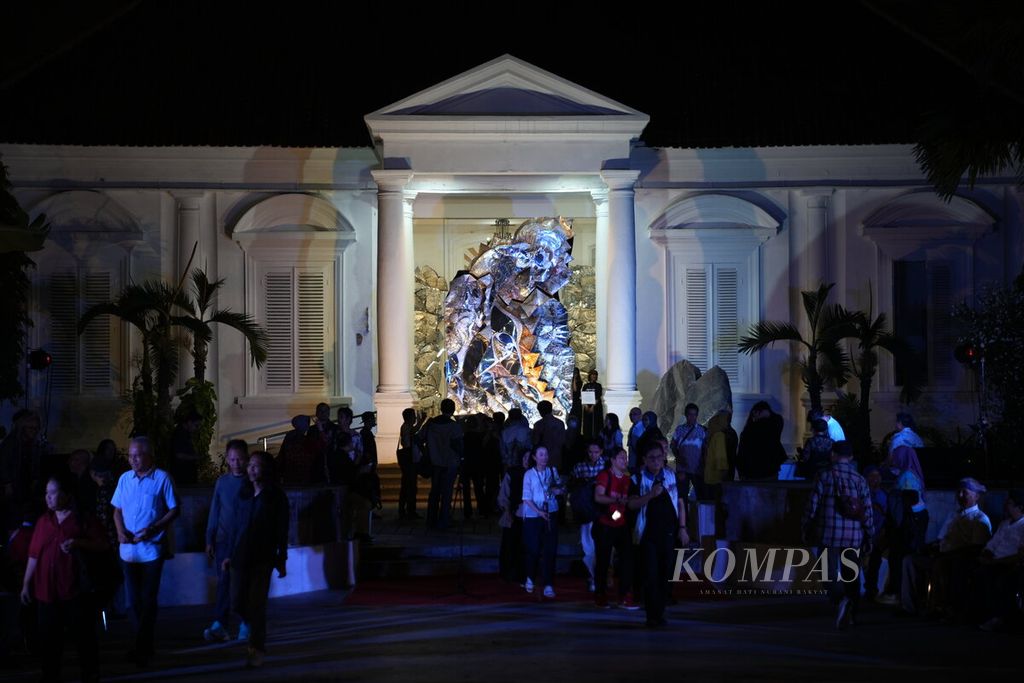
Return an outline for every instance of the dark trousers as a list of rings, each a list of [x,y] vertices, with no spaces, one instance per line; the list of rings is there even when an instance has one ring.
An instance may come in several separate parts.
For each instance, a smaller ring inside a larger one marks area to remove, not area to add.
[[[126,585],[137,625],[137,629],[135,650],[137,655],[143,657],[153,656],[154,648],[154,635],[158,606],[158,594],[164,559],[160,558],[154,561],[142,563],[122,562]]]
[[[449,466],[438,466],[434,465],[432,483],[428,500],[427,521],[427,526],[446,529],[450,523],[453,487],[459,470],[458,465]]]
[[[521,583],[525,580],[523,556],[523,519],[513,515],[511,527],[502,529],[502,536],[499,557],[499,573],[502,579],[510,582]]]
[[[486,517],[489,511],[484,505],[484,472],[475,466],[469,467],[463,466],[460,473],[461,489],[463,501],[463,509],[465,518],[472,518],[473,511],[470,499],[470,485],[472,484],[473,491],[475,496],[477,512]]]
[[[556,553],[558,540],[558,532],[557,516],[553,513],[548,521],[541,518],[524,518],[523,523],[523,539],[525,559],[525,573],[528,578],[537,582],[538,570],[540,575],[540,584],[544,586],[552,585],[555,568]]]
[[[233,593],[232,600],[235,610],[243,621],[249,625],[249,645],[256,650],[266,651],[267,620],[266,615],[270,581],[273,568],[270,563],[259,563],[251,567],[231,568]]]
[[[591,531],[595,544],[595,596],[604,596],[607,592],[607,579],[613,548],[617,557],[617,569],[618,592],[620,599],[632,590],[633,574],[633,557],[632,530],[629,524],[618,527],[610,527],[597,521],[593,523]]]
[[[902,569],[905,558],[923,549],[929,518],[928,510],[915,513],[908,513],[900,527],[890,530],[889,539],[889,578],[887,584],[886,592],[894,594],[899,597],[902,593]]]
[[[979,613],[974,616],[984,621],[994,617],[1006,620],[1011,620],[1017,611],[1016,595],[1024,579],[1018,566],[1003,564],[977,564],[973,571],[972,591],[975,596],[973,603],[978,606]]]
[[[399,498],[399,518],[412,517],[416,512],[416,503],[418,488],[416,466],[413,460],[413,453],[411,449],[401,449],[397,451],[398,463],[401,470],[401,482]]]
[[[38,603],[38,621],[41,664],[43,681],[60,681],[60,677],[65,635],[66,630],[75,639],[82,681],[99,681],[98,645],[96,631],[96,612],[93,598],[88,595],[81,595],[71,600],[48,603]]]
[[[694,494],[697,501],[712,500],[706,486],[705,487],[703,472],[695,473],[677,471],[676,474],[679,481],[679,496],[689,498],[689,489],[691,483],[694,489]]]
[[[838,605],[843,598],[849,599],[849,613],[855,616],[858,610],[860,597],[860,582],[859,571],[861,554],[859,554],[858,549],[846,547],[828,547],[823,550],[828,552],[828,590],[831,603]],[[845,555],[846,563],[841,561]],[[850,563],[856,564],[853,568]]]
[[[638,548],[643,567],[644,602],[648,622],[664,619],[664,612],[670,596],[670,581],[674,568],[675,554],[675,536],[670,532],[656,533],[646,529]]]
[[[878,592],[878,581],[883,555],[886,549],[885,544],[882,538],[877,538],[874,543],[866,564],[864,585],[865,587],[865,596],[869,599],[875,596]],[[893,570],[890,566],[890,572]]]
[[[217,574],[217,584],[215,596],[215,600],[214,619],[219,622],[226,628],[229,622],[232,602],[231,583],[231,574],[230,570],[224,571],[223,564],[226,558],[215,554],[215,559]]]

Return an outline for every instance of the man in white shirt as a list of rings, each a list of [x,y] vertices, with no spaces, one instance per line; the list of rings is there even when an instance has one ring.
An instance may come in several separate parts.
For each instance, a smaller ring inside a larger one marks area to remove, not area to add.
[[[148,664],[154,653],[154,632],[157,613],[157,599],[165,554],[168,529],[180,512],[173,484],[167,472],[156,467],[151,442],[146,437],[136,437],[129,443],[128,460],[132,469],[121,476],[111,500],[114,520],[120,544],[119,548],[126,585],[137,622],[136,647],[128,653],[128,658],[140,667]]]
[[[846,441],[845,433],[840,423],[831,416],[827,411],[818,409],[819,410],[813,410],[808,413],[808,422],[812,423],[816,419],[824,419],[828,428],[828,436],[833,442]]]
[[[974,478],[967,477],[960,481],[957,496],[958,510],[950,513],[940,530],[937,551],[933,546],[931,554],[910,556],[903,560],[903,577],[900,614],[916,614],[929,578],[932,585],[932,601],[937,611],[943,611],[951,607],[949,601],[964,593],[957,588],[966,580],[966,573],[971,563],[991,537],[991,524],[989,518],[978,506],[979,499],[988,489]]]
[[[974,574],[974,587],[985,619],[979,626],[982,630],[989,631],[999,630],[1016,609],[1015,597],[1018,586],[1021,564],[1024,559],[1024,489],[1009,490],[1004,506],[1005,518],[979,557],[979,564]]]

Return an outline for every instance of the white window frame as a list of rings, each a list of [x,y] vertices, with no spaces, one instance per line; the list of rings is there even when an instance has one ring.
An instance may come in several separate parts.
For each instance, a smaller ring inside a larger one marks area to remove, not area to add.
[[[32,275],[31,315],[34,323],[28,336],[29,347],[53,350],[49,333],[51,326],[47,296],[50,278],[57,273],[73,273],[76,285],[76,323],[88,306],[84,298],[84,280],[89,273],[108,272],[110,277],[108,302],[117,297],[127,280],[128,253],[119,246],[93,244],[84,249],[87,253],[77,257],[48,239],[45,250],[34,256],[37,263]],[[62,387],[53,389],[73,396],[90,397],[115,397],[127,392],[129,334],[128,325],[115,316],[98,316],[90,325],[107,325],[109,330],[109,349],[110,381],[106,387],[89,387],[85,379],[86,335],[76,335],[76,350],[77,366],[73,372],[77,382],[74,387]],[[30,378],[32,395],[45,391],[45,374],[31,373]]]
[[[258,370],[252,368],[254,393],[262,396],[295,395],[330,396],[339,395],[341,384],[339,380],[342,364],[340,351],[341,341],[341,325],[337,315],[341,293],[339,282],[342,264],[340,258],[318,258],[302,257],[301,261],[289,257],[287,250],[282,254],[280,248],[269,254],[260,247],[251,251],[252,258],[250,262],[253,279],[252,286],[248,289],[253,293],[251,310],[258,323],[266,329],[264,291],[264,277],[269,273],[289,273],[292,283],[292,334],[299,336],[299,276],[305,272],[320,272],[326,275],[324,310],[325,322],[324,346],[325,350],[324,368],[326,377],[324,385],[317,387],[302,387],[300,347],[293,343],[291,347],[292,357],[292,370],[291,385],[289,389],[266,387],[266,365]]]
[[[717,296],[715,290],[716,275],[721,269],[735,268],[737,275],[737,338],[743,336],[750,327],[761,319],[761,245],[778,233],[780,223],[762,209],[743,199],[726,195],[708,194],[689,197],[672,206],[652,224],[650,234],[653,241],[665,247],[665,318],[668,322],[665,368],[689,357],[686,299],[687,270],[704,269],[708,295],[706,319],[707,367],[700,368],[704,373],[721,358],[716,327],[719,321]],[[733,393],[760,394],[760,354],[737,354],[737,377],[730,380]]]
[[[861,226],[861,234],[877,245],[877,292],[887,295],[874,297],[879,306],[879,311],[893,321],[895,295],[895,263],[899,261],[925,261],[928,272],[928,305],[932,308],[931,269],[937,263],[947,263],[950,268],[950,294],[953,302],[973,299],[975,278],[974,267],[976,242],[995,229],[996,219],[985,209],[967,198],[955,197],[946,205],[929,189],[905,194],[888,202],[869,216]],[[942,360],[948,372],[946,378],[936,377],[933,362],[928,363],[927,391],[949,392],[967,389],[967,377],[962,367],[953,360],[951,351],[942,349],[936,331],[936,322],[930,309],[928,319],[928,361],[939,358],[941,353],[949,353],[949,357]],[[890,354],[880,354],[878,378],[876,389],[878,393],[898,393],[901,389],[895,382],[895,368]]]
[[[344,357],[346,330],[344,315],[344,251],[355,239],[355,232],[331,203],[315,195],[289,193],[271,196],[255,204],[242,215],[232,229],[232,236],[242,249],[245,263],[245,309],[262,325],[262,274],[268,269],[323,269],[331,274],[332,280],[330,284],[332,299],[325,310],[330,326],[325,335],[325,340],[332,345],[327,361],[329,377],[325,388],[303,389],[298,386],[298,376],[293,377],[293,392],[267,391],[264,387],[263,370],[247,363],[245,397],[256,402],[276,403],[288,395],[333,402],[344,396]]]

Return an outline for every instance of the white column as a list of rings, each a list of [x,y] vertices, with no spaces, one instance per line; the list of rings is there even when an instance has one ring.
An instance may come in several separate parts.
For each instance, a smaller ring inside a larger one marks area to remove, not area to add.
[[[606,366],[608,313],[607,308],[607,293],[609,277],[607,258],[607,249],[609,234],[608,190],[596,190],[591,192],[595,204],[596,228],[595,274],[596,344],[596,355],[594,359],[594,369],[598,370],[601,380],[604,381]],[[584,383],[591,367],[580,368]]]
[[[822,282],[829,283],[827,228],[830,194],[814,194],[807,197],[806,233],[807,241],[805,253],[805,278],[804,285],[805,289],[815,290]]]
[[[172,287],[177,285],[180,279],[184,276],[183,288],[186,293],[191,290],[189,273],[193,268],[202,266],[204,258],[201,234],[202,213],[205,192],[201,191],[184,190],[172,192],[175,202],[176,223],[174,268],[169,283]],[[183,387],[187,379],[193,376],[193,361],[190,349],[183,344],[179,350],[179,365],[175,384],[178,389]],[[195,246],[195,255],[190,264],[189,260]]]
[[[200,247],[192,267],[202,268],[210,282],[215,282],[219,279],[218,252],[218,237],[220,233],[217,226],[216,205],[216,194],[209,191],[202,200],[200,211]],[[239,333],[222,326],[215,326],[213,338],[208,347],[206,379],[214,384],[215,388],[220,386],[219,377],[219,340],[222,335],[229,335],[229,342],[227,348],[236,347],[241,342]],[[241,274],[229,274],[224,288],[239,287],[244,285]],[[215,300],[212,308],[224,307]],[[217,448],[217,440],[210,447]],[[197,255],[202,252],[202,259]],[[245,363],[249,362],[247,357]]]
[[[401,411],[415,404],[411,389],[414,330],[414,278],[413,201],[416,195],[404,188],[412,177],[411,171],[376,170],[371,173],[378,186],[376,310],[377,359],[378,381],[374,402],[378,415],[378,449],[380,462],[393,462],[402,420]]]
[[[598,261],[604,264],[604,277],[598,276],[606,282],[606,313],[603,331],[606,338],[604,364],[605,372],[602,380],[606,410],[618,414],[621,424],[628,425],[628,413],[631,408],[640,405],[641,397],[636,387],[636,264],[634,187],[639,171],[604,171],[600,174],[608,187],[608,235],[604,245],[598,240]]]

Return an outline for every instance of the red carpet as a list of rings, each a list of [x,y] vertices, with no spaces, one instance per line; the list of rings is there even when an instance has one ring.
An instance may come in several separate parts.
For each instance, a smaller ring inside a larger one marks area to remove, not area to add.
[[[511,603],[535,603],[540,600],[542,587],[536,587],[533,594],[529,594],[517,584],[505,582],[493,575],[474,575],[465,575],[463,582],[464,591],[460,591],[456,577],[412,577],[385,579],[370,579],[359,582],[345,600],[345,604],[356,606],[419,605],[465,605]],[[593,601],[593,594],[587,591],[584,579],[577,577],[557,577],[554,586],[557,598],[543,602],[560,603],[589,603]],[[678,600],[696,596],[698,584],[675,584],[673,593]],[[710,599],[702,595],[701,600]]]

